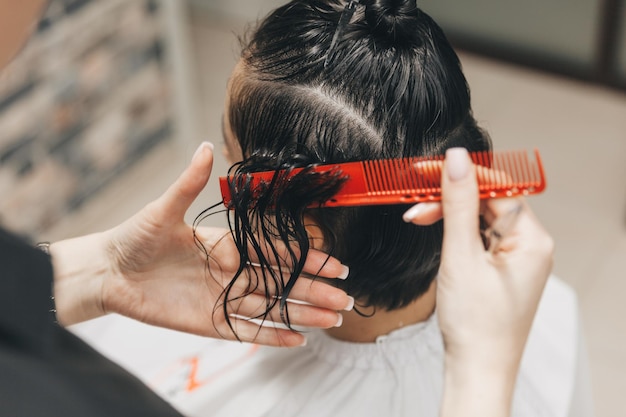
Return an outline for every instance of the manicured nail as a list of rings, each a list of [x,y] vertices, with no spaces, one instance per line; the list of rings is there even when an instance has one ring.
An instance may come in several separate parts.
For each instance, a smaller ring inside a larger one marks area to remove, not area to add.
[[[455,182],[466,178],[470,171],[470,162],[468,152],[465,148],[452,148],[447,150],[446,155],[446,169],[448,177],[451,181]]]
[[[409,223],[415,218],[422,212],[423,208],[422,204],[417,204],[412,207],[403,214],[403,220],[408,223]]]
[[[214,149],[214,145],[211,142],[205,141],[201,143],[195,152],[192,158],[192,160],[194,160],[207,148],[212,150]]]
[[[344,310],[347,311],[351,311],[354,307],[355,301],[354,297],[348,296],[349,303],[348,304]]]
[[[338,320],[336,324],[335,323],[334,327],[341,327],[341,326],[343,323],[343,316],[342,314],[338,314]]]
[[[336,277],[339,279],[345,280],[348,276],[350,271],[348,266],[344,265],[342,265],[342,272]]]

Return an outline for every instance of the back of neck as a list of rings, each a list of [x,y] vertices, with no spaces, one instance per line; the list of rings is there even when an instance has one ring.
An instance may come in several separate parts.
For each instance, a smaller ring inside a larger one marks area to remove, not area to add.
[[[340,340],[358,343],[374,343],[379,336],[386,335],[393,331],[403,327],[425,321],[431,316],[434,311],[436,302],[436,282],[434,281],[427,292],[419,298],[407,306],[396,310],[389,311],[377,309],[371,317],[364,317],[353,311],[343,313],[344,318],[343,325],[338,328],[326,329],[326,333],[332,337]],[[362,312],[368,314],[368,308],[364,308]]]

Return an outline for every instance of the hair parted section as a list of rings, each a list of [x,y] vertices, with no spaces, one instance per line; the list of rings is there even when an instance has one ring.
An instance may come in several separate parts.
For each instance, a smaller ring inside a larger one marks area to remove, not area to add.
[[[337,284],[362,303],[386,309],[398,309],[415,300],[428,289],[438,270],[442,239],[442,223],[422,228],[403,223],[402,216],[406,206],[383,206],[340,208],[308,208],[313,198],[326,198],[335,186],[341,186],[341,177],[318,179],[306,168],[318,164],[372,159],[437,155],[444,153],[447,148],[461,146],[471,151],[490,149],[490,139],[477,125],[471,111],[469,90],[458,58],[438,25],[412,1],[386,0],[363,0],[334,48],[332,59],[324,66],[325,58],[346,2],[339,0],[293,0],[268,15],[245,40],[240,67],[232,79],[226,120],[243,153],[244,161],[233,169],[233,178],[241,188],[233,196],[240,208],[231,213],[232,230],[241,243],[242,263],[260,254],[247,252],[254,233],[271,231],[274,238],[294,247],[293,258],[285,261],[289,274],[276,274],[271,265],[279,259],[267,259],[262,265],[275,280],[295,282],[301,270],[292,266],[303,261],[309,250],[304,217],[314,220],[324,234],[324,249],[350,267],[350,276]],[[294,183],[277,180],[261,192],[273,195],[268,200],[281,203],[251,207],[244,178],[247,173],[268,170],[287,170],[296,167],[305,168]],[[284,285],[281,297],[286,298],[292,285]]]
[[[232,83],[231,99],[229,111],[231,128],[240,145],[244,155],[255,155],[261,152],[267,155],[276,154],[276,150],[281,150],[280,158],[288,158],[294,154],[307,155],[315,163],[322,163],[355,160],[367,152],[373,158],[382,153],[384,144],[383,133],[367,120],[374,111],[360,108],[333,89],[321,84],[292,84],[256,79],[252,73],[235,77]]]

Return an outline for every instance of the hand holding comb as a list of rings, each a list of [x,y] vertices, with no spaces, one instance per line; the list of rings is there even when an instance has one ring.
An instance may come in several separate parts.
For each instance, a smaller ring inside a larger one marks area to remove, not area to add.
[[[341,189],[329,200],[320,202],[316,207],[328,207],[396,204],[412,204],[422,202],[441,200],[441,173],[444,155],[431,157],[416,157],[392,159],[359,161],[315,166],[312,171],[321,173],[328,172],[339,173],[347,178]],[[508,197],[541,193],[546,187],[545,175],[539,152],[534,150],[534,161],[529,156],[527,151],[471,152],[470,156],[476,167],[480,195],[480,199]],[[264,171],[243,175],[248,175],[252,188],[258,188],[261,184],[270,182],[279,171]],[[231,196],[231,186],[235,185],[231,177],[220,177],[220,186],[225,206],[230,208]],[[295,175],[303,169],[294,169],[288,175]]]

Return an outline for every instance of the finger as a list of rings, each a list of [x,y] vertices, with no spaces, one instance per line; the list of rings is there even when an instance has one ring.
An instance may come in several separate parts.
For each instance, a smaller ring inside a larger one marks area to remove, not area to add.
[[[479,183],[488,183],[500,185],[506,184],[506,183],[511,181],[511,176],[504,171],[477,164],[476,167],[476,173]],[[431,176],[434,174],[442,172],[444,162],[441,160],[426,160],[415,163],[414,167],[418,174],[423,175]]]
[[[447,151],[442,176],[442,206],[444,217],[444,233],[443,254],[447,252],[452,254],[465,253],[469,250],[483,250],[479,229],[479,197],[477,180],[474,167],[465,148],[452,148]]]
[[[319,307],[336,311],[343,310],[348,311],[352,309],[354,305],[354,299],[346,294],[344,290],[333,286],[322,280],[315,280],[300,275],[288,295],[290,300],[307,303]],[[249,266],[244,273],[243,279],[238,280],[234,283],[231,291],[233,291],[231,298],[245,295],[253,292],[257,294],[275,296],[281,295],[274,280],[264,274],[260,267],[253,267]],[[283,270],[283,285],[290,275],[290,271]],[[274,270],[271,274],[277,274],[278,270]]]
[[[293,245],[288,248],[282,241],[260,241],[257,247],[249,246],[249,252],[250,263],[254,265],[259,263],[257,251],[260,251],[266,261],[270,262],[276,267],[280,266],[283,269],[290,269],[294,263],[299,261],[301,256],[301,252],[299,248]],[[325,253],[315,249],[309,249],[303,268],[303,272],[316,276],[327,278],[333,278],[346,279],[349,273],[349,268],[338,260]]]
[[[289,294],[289,298],[298,301],[305,302],[323,308],[337,311],[341,310],[350,311],[354,306],[354,298],[347,295],[345,291],[320,281],[311,280],[303,277],[300,277]]]
[[[524,198],[520,197],[515,197],[513,198],[503,198],[493,199],[487,200],[486,205],[487,209],[484,214],[486,221],[490,224],[497,218],[502,216],[514,209],[521,203],[524,211],[530,211],[530,210],[526,203]]]
[[[410,222],[415,224],[425,226],[433,224],[443,218],[443,212],[441,202],[423,202],[415,205],[405,212],[402,219],[406,222]]]
[[[404,221],[413,223],[417,225],[430,225],[442,219],[443,215],[442,206],[440,202],[424,202],[415,205],[405,212],[403,216]],[[488,168],[480,165],[475,165],[477,179],[479,184],[487,183],[496,185],[505,184],[510,178],[506,173]],[[420,172],[426,171],[427,167],[440,173],[444,165],[442,161],[423,161],[416,164],[416,169]],[[481,206],[481,213],[483,208]]]
[[[299,326],[321,328],[325,329],[340,326],[343,320],[341,314],[335,311],[317,307],[311,305],[293,302],[287,302],[282,309],[279,300],[272,300],[274,305],[269,305],[265,296],[257,294],[251,294],[244,297],[228,302],[227,308],[230,316],[244,317],[264,320],[277,323],[284,323],[283,318],[288,321],[291,326]]]
[[[208,142],[202,142],[196,151],[189,166],[183,172],[175,182],[167,190],[159,199],[157,203],[161,205],[161,210],[163,218],[174,219],[183,218],[188,208],[207,184],[212,169],[213,161],[213,145]]]
[[[231,324],[236,334],[236,337],[233,331],[225,322],[218,325],[216,325],[216,329],[223,338],[229,340],[238,340],[243,342],[254,343],[262,345],[280,347],[294,347],[303,346],[306,341],[305,336],[297,332],[280,327],[276,327],[268,323],[262,326],[256,320],[252,321],[244,318],[231,318]]]
[[[311,248],[308,253],[303,270],[305,272],[323,277],[345,279],[349,273],[349,268],[338,260],[325,253]]]
[[[493,186],[505,186],[512,182],[512,178],[510,174],[505,171],[501,169],[488,168],[482,165],[475,165],[476,170],[476,174],[479,184],[489,184]]]
[[[233,241],[231,233],[225,229],[220,230],[216,229],[199,228],[195,231],[208,249],[210,254],[209,261],[209,270],[212,275],[222,285],[226,285],[232,278],[239,267],[241,260],[238,255],[237,248]],[[335,310],[341,310],[350,309],[353,305],[354,300],[343,291],[321,280],[314,280],[301,276],[292,289],[290,297],[318,306]],[[291,268],[283,261],[281,266],[274,265],[271,271],[263,271],[259,264],[248,260],[244,273],[234,283],[235,289],[241,293],[252,291],[265,292],[267,284],[272,282],[271,275],[278,275],[279,271],[283,274],[283,284],[291,274]],[[311,249],[304,265],[304,272],[310,276],[326,278],[346,278],[350,269],[323,252]],[[254,252],[249,256],[252,260]],[[268,280],[263,279],[264,275]]]
[[[492,224],[500,217],[504,216],[513,210],[521,203],[522,209],[516,222],[513,224],[511,229],[500,245],[501,248],[509,250],[516,247],[526,247],[538,252],[547,254],[547,256],[551,256],[554,249],[554,243],[551,237],[537,218],[524,198],[520,197],[514,198],[506,198],[489,200],[487,203],[487,210],[484,217]]]

